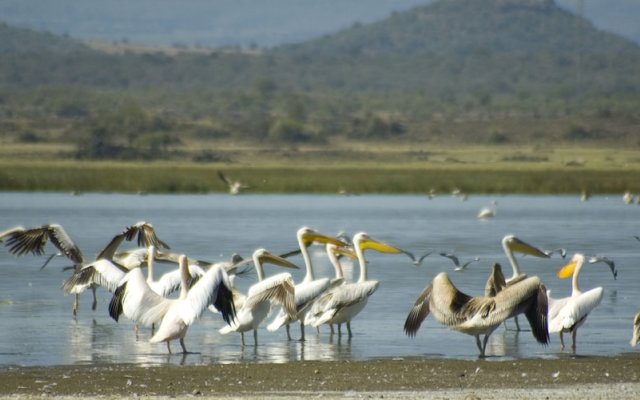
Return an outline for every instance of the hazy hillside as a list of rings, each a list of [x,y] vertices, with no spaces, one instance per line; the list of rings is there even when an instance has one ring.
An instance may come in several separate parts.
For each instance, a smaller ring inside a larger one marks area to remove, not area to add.
[[[226,140],[324,144],[335,138],[421,141],[445,143],[521,143],[559,141],[640,145],[637,137],[640,103],[640,45],[599,29],[548,0],[443,0],[394,14],[378,22],[357,25],[304,43],[280,46],[262,52],[218,51],[172,55],[160,52],[110,54],[88,49],[77,41],[0,25],[0,43],[7,43],[0,57],[0,138],[23,141],[74,141],[81,155],[99,158],[156,157],[171,154],[172,147],[189,141]],[[216,153],[206,152],[197,159],[216,160]]]
[[[0,20],[15,25],[58,34],[68,34],[79,39],[95,39],[107,41],[119,41],[126,39],[131,42],[166,45],[183,44],[194,46],[216,47],[229,46],[270,46],[288,43],[298,43],[346,28],[355,23],[367,23],[386,18],[394,11],[404,11],[414,6],[428,4],[434,0],[272,0],[268,1],[254,0],[137,0],[133,1],[119,0],[106,1],[92,0],[2,0],[0,4]],[[598,27],[621,35],[640,43],[640,0],[584,0],[584,16]],[[556,0],[560,6],[575,11],[579,0]]]

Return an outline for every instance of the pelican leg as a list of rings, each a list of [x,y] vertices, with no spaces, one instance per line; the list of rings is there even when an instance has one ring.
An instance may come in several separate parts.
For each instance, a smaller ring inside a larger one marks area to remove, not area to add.
[[[519,326],[518,316],[515,316],[514,319],[516,327],[516,331],[521,331],[520,324]]]
[[[574,328],[572,331],[572,350],[575,355],[576,349],[576,344],[577,328]]]
[[[338,324],[338,329],[337,327],[338,334],[340,337],[342,333],[341,332],[341,324]]]
[[[292,340],[290,333],[290,328],[289,324],[286,324],[286,329],[287,337],[289,341]]]
[[[347,322],[346,324],[348,332],[348,337],[351,338],[352,338],[353,335],[351,329],[350,322]]]
[[[301,336],[300,341],[305,341],[305,334],[304,325],[302,321],[300,322]]]
[[[186,346],[185,346],[184,342],[184,338],[180,338],[179,341],[183,351],[183,354],[186,354],[187,352]]]
[[[563,351],[565,346],[564,347],[563,333],[561,330],[559,334],[560,338],[560,342],[561,346],[560,345],[560,350]]]
[[[95,311],[97,307],[97,301],[96,290],[96,286],[91,286],[93,298],[92,307],[92,311]]]
[[[475,335],[476,343],[477,346],[480,352],[480,357],[484,357],[484,349],[481,342],[479,335]]]
[[[75,317],[77,314],[78,305],[79,299],[79,294],[75,294],[74,303],[73,301],[72,308],[72,313]]]
[[[330,334],[333,335],[335,331],[334,330],[333,324],[330,324]]]
[[[486,354],[486,348],[490,334],[485,334],[482,347],[482,356],[484,357]]]
[[[254,329],[253,332],[254,340],[254,344],[257,348],[258,344],[258,334],[257,329]]]
[[[318,336],[320,335],[320,329],[318,325],[316,328],[317,337]]]
[[[245,346],[244,333],[245,332],[240,332],[241,334],[241,342],[242,346]]]
[[[168,353],[171,354],[172,354],[172,352],[170,346],[170,342],[168,339],[166,343],[167,343],[167,345]]]

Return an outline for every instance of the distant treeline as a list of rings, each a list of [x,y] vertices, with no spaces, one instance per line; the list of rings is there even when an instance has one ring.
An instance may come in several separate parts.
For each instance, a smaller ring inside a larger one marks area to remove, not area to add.
[[[449,0],[397,14],[379,23],[355,26],[343,32],[298,45],[254,53],[213,51],[208,54],[184,52],[177,55],[128,51],[118,55],[98,51],[68,38],[0,25],[0,139],[27,142],[76,142],[75,157],[122,159],[171,157],[173,145],[196,140],[267,141],[289,143],[323,143],[333,138],[493,144],[553,141],[604,143],[608,145],[640,146],[636,130],[640,115],[640,48],[631,42],[595,29],[592,25],[558,8],[553,1]],[[211,155],[201,154],[206,161]]]

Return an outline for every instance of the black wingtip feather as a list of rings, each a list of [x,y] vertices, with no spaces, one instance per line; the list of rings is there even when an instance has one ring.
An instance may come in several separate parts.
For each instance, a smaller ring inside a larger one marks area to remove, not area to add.
[[[117,323],[120,316],[123,312],[123,301],[126,290],[127,283],[125,282],[124,284],[116,288],[112,297],[109,304],[109,314]]]
[[[233,295],[231,289],[225,285],[221,284],[218,289],[216,298],[214,304],[215,308],[221,313],[224,321],[229,324],[236,319],[236,313],[235,306],[233,302]]]

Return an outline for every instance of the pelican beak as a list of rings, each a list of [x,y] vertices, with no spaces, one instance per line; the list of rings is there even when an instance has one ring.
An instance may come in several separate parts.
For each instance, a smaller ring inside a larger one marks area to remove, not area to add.
[[[357,257],[356,253],[349,247],[341,246],[334,247],[334,249],[333,250],[335,254],[345,256],[355,260]]]
[[[263,253],[260,258],[262,262],[268,262],[272,264],[287,268],[298,269],[299,269],[299,267],[284,258],[281,257],[268,252]]]
[[[511,251],[516,251],[520,253],[542,258],[550,258],[549,254],[546,253],[538,248],[531,245],[519,239],[514,237],[509,244],[509,247],[513,250]]]
[[[340,247],[347,246],[349,245],[334,237],[330,236],[317,232],[305,233],[304,238],[305,243],[308,247],[311,243],[317,243],[326,244],[330,243]]]
[[[557,277],[561,279],[565,279],[570,277],[572,276],[577,265],[577,261],[573,260],[571,260],[571,261],[563,266],[557,273]]]
[[[384,253],[396,254],[401,253],[405,254],[415,262],[415,256],[410,252],[389,244],[376,240],[370,238],[360,241],[360,247],[362,250],[369,249]]]

